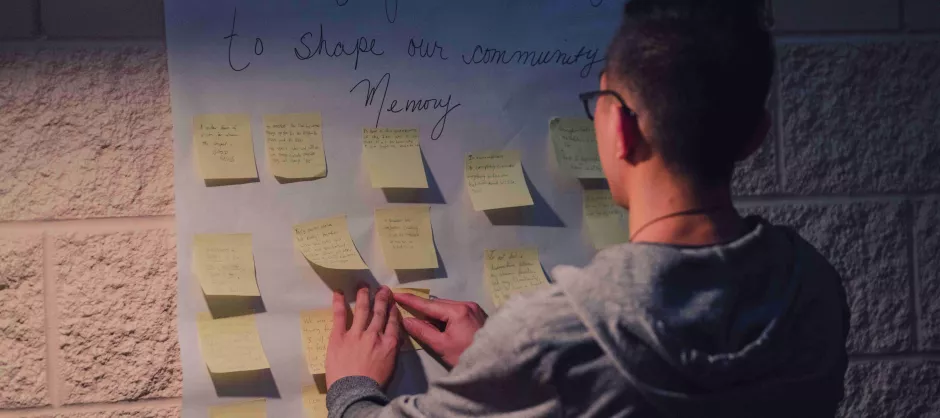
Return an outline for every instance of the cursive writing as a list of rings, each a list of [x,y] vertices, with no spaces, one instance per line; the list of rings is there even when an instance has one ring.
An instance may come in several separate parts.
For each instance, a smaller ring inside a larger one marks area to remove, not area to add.
[[[294,47],[294,52],[297,59],[302,60],[306,60],[319,55],[326,55],[327,57],[334,58],[342,56],[351,56],[355,55],[354,70],[358,69],[359,58],[361,53],[370,53],[375,56],[379,56],[384,55],[384,51],[379,51],[375,49],[376,38],[359,37],[349,49],[343,42],[339,41],[334,44],[331,51],[325,38],[323,24],[320,24],[320,34],[315,51],[311,49],[307,44],[307,39],[314,37],[311,32],[304,33],[300,38],[300,43],[306,50],[306,54],[302,55],[298,49]]]
[[[231,69],[237,72],[247,69],[250,65],[250,61],[240,68],[236,68],[232,61],[232,50],[234,39],[239,36],[235,31],[235,27],[237,15],[237,8],[235,8],[233,13],[232,26],[230,34],[222,38],[229,41],[228,50],[228,63]],[[263,54],[263,43],[261,38],[256,38],[254,51],[255,55],[259,55]]]
[[[418,56],[421,58],[432,58],[436,55],[442,60],[448,60],[449,58],[444,55],[443,47],[439,45],[437,41],[433,41],[433,47],[430,41],[426,41],[422,38],[416,43],[415,38],[409,39],[408,52],[409,56],[413,57]]]
[[[398,99],[393,99],[386,109],[385,103],[391,79],[390,73],[385,73],[374,86],[370,79],[362,79],[349,90],[350,94],[361,85],[365,84],[366,93],[364,107],[369,107],[373,105],[376,94],[384,85],[384,90],[377,110],[376,129],[379,125],[383,111],[394,113],[406,112],[410,113],[432,111],[443,109],[444,112],[433,127],[430,138],[437,141],[443,133],[449,114],[461,105],[460,103],[451,104],[453,95],[448,94],[447,99],[435,98],[417,98],[404,100],[403,106]]]
[[[462,60],[467,65],[488,64],[503,65],[512,64],[527,65],[534,67],[553,63],[559,65],[567,66],[586,61],[581,70],[580,75],[583,79],[589,76],[595,64],[605,61],[606,57],[598,58],[599,48],[590,49],[582,46],[577,53],[572,54],[559,49],[538,51],[530,50],[511,50],[495,48],[485,48],[481,45],[476,45],[470,55],[462,54]]]

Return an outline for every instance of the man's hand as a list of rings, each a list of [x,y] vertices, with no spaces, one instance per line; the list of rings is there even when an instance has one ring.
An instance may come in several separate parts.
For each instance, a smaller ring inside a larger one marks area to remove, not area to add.
[[[406,331],[412,336],[426,345],[440,356],[445,363],[452,367],[456,365],[461,354],[472,343],[474,335],[484,324],[487,318],[486,314],[476,303],[456,301],[442,299],[428,300],[408,294],[396,294],[394,296],[395,301],[415,311],[423,314],[427,317],[442,321],[446,325],[443,332],[427,321],[416,318],[405,318],[403,323]]]
[[[365,376],[371,378],[383,387],[388,383],[394,369],[401,332],[401,316],[392,299],[390,289],[384,286],[376,293],[374,309],[370,309],[369,290],[366,286],[358,290],[351,327],[347,331],[346,320],[346,305],[344,297],[341,293],[333,293],[333,325],[327,349],[326,364],[326,378],[328,387],[341,378],[351,376]]]

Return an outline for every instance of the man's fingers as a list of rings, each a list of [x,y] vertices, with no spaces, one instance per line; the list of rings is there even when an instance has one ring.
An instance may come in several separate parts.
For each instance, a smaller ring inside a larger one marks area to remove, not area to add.
[[[438,352],[441,352],[440,348],[443,344],[445,338],[444,334],[428,322],[417,318],[404,318],[403,323],[404,327],[408,334]]]
[[[342,335],[346,332],[347,307],[344,295],[340,292],[334,292],[332,304],[333,320],[332,334],[337,335]]]
[[[457,304],[463,304],[466,302],[452,300],[448,299],[438,298],[433,298],[432,300],[440,303],[452,305]]]
[[[399,310],[397,306],[396,307],[392,299],[387,324],[385,325],[384,334],[389,336],[398,335],[401,331],[401,324],[402,318]]]
[[[383,285],[376,294],[373,309],[373,316],[368,326],[369,331],[379,333],[383,331],[386,325],[386,320],[389,308],[390,290]]]
[[[396,302],[411,309],[412,310],[431,318],[446,322],[450,319],[458,316],[465,308],[460,305],[447,303],[441,303],[437,300],[429,300],[409,294],[400,294],[396,293],[394,296]]]
[[[351,329],[353,331],[361,331],[365,330],[369,320],[370,307],[369,292],[369,287],[360,287],[357,292],[353,321]]]

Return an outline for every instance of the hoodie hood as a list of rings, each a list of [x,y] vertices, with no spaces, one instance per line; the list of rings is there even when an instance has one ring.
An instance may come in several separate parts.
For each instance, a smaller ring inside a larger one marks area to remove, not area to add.
[[[750,233],[730,243],[704,247],[682,247],[654,244],[625,244],[604,250],[584,269],[562,266],[552,272],[579,317],[626,380],[665,416],[793,416],[800,402],[828,402],[842,398],[842,379],[847,363],[844,345],[848,324],[848,310],[839,275],[817,251],[790,229],[774,226],[757,217],[749,217]]]

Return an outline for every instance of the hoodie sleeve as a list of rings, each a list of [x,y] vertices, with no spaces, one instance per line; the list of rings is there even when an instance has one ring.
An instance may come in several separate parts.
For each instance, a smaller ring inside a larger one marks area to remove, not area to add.
[[[359,376],[340,379],[331,386],[327,395],[327,405],[330,418],[473,416],[530,417],[561,415],[556,391],[550,382],[550,373],[541,365],[544,348],[534,343],[525,320],[517,315],[518,309],[504,310],[495,315],[476,335],[473,344],[463,353],[457,366],[447,376],[432,383],[425,394],[403,396],[390,400],[383,393],[376,382],[368,378]]]

